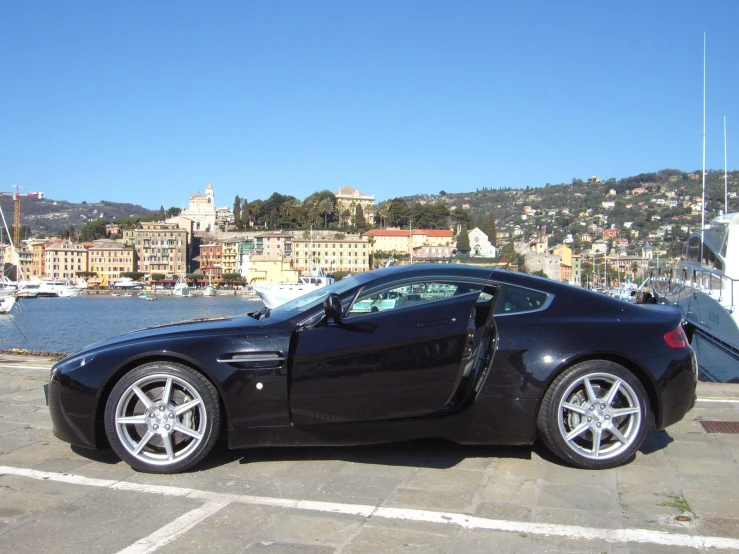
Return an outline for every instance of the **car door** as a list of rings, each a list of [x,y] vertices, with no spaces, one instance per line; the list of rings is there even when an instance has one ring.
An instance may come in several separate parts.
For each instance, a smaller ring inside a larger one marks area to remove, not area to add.
[[[417,280],[413,282],[362,292],[345,310],[345,315],[340,322],[329,322],[297,332],[292,358],[290,392],[291,416],[295,425],[405,418],[427,415],[442,409],[452,397],[461,378],[475,329],[474,318],[475,303],[484,284],[441,279]]]

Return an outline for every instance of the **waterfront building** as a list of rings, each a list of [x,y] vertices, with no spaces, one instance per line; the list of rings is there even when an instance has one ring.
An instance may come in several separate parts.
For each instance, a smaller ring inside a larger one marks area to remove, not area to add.
[[[248,256],[254,251],[254,237],[248,237],[242,236],[219,240],[222,246],[222,274],[237,273],[243,277],[245,274],[242,268],[246,260],[243,258]]]
[[[319,268],[326,272],[344,271],[354,273],[364,272],[370,270],[370,256],[372,252],[368,236],[364,236],[338,233],[333,236],[323,233],[316,237],[295,237],[293,241],[295,256],[295,267],[303,273],[309,273]]]
[[[280,254],[267,254],[259,255],[255,254],[249,257],[247,282],[252,283],[256,282],[275,283],[283,282],[288,283],[294,283],[299,281],[299,271],[293,266],[292,259],[287,258]]]
[[[216,210],[214,196],[214,192],[212,184],[208,183],[204,194],[199,191],[190,197],[189,208],[181,211],[180,216],[191,220],[193,225],[193,232],[208,232],[213,231],[216,227]]]
[[[76,279],[79,272],[84,272],[88,271],[88,254],[87,250],[83,245],[64,239],[64,240],[59,239],[45,245],[44,252],[44,279]],[[29,260],[29,266],[31,265],[32,255],[28,250]]]
[[[290,259],[293,255],[293,235],[289,233],[261,233],[254,236],[254,255],[276,256],[280,256]]]
[[[136,250],[131,246],[126,246],[119,242],[108,239],[98,239],[85,244],[88,251],[89,271],[97,274],[97,279],[88,280],[101,286],[109,286],[121,278],[122,274],[135,271],[136,265]]]
[[[222,260],[223,244],[213,242],[200,245],[200,270],[204,275],[206,280],[210,280],[221,281],[223,273],[223,265]]]
[[[187,272],[187,254],[188,250],[187,235],[187,230],[179,228],[177,224],[157,222],[142,222],[140,228],[135,229],[133,233],[137,261],[138,271],[150,274],[154,272],[169,274],[181,274]]]
[[[251,263],[250,258],[255,249],[254,238],[241,240],[237,244],[237,272],[245,279],[249,280],[249,274]]]
[[[353,225],[357,207],[361,206],[365,220],[368,225],[373,225],[375,221],[375,199],[374,195],[367,195],[357,190],[350,186],[346,186],[339,189],[335,194],[339,216],[344,224]]]

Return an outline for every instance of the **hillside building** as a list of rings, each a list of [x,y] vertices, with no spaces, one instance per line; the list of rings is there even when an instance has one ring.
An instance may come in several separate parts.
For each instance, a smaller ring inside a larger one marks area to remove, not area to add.
[[[361,205],[366,224],[373,225],[375,221],[375,197],[372,195],[367,195],[357,190],[350,186],[346,186],[339,189],[335,194],[338,212],[342,222],[349,225],[353,225],[357,207]]]
[[[208,232],[213,231],[216,227],[217,211],[215,205],[214,192],[212,184],[208,183],[204,194],[199,191],[190,197],[189,208],[181,211],[180,216],[189,219],[193,222],[193,232]]]

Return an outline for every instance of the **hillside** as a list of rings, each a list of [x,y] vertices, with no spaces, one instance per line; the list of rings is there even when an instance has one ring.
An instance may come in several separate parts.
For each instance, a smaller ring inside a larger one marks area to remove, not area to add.
[[[73,227],[77,230],[81,229],[86,223],[100,219],[105,219],[111,221],[116,218],[124,218],[150,215],[154,212],[139,205],[126,203],[118,203],[105,201],[78,204],[65,201],[58,201],[48,198],[40,199],[21,197],[21,228],[28,228],[33,235],[39,234],[54,235],[58,232]],[[9,229],[13,225],[14,201],[12,197],[1,196],[0,203]]]
[[[700,171],[689,173],[677,170],[666,169],[655,173],[648,173],[622,179],[599,180],[596,176],[586,181],[575,179],[571,182],[535,188],[515,189],[508,188],[490,189],[485,188],[466,193],[445,193],[402,197],[407,204],[442,204],[453,211],[465,210],[475,224],[481,225],[492,212],[494,216],[499,237],[518,229],[527,238],[544,231],[551,235],[549,244],[560,243],[572,234],[576,248],[578,244],[577,237],[593,224],[603,228],[615,227],[623,232],[626,223],[639,234],[619,232],[634,246],[651,238],[653,242],[678,243],[682,246],[685,235],[700,225],[700,198],[702,194]],[[706,188],[706,222],[724,209],[724,171],[707,171]],[[739,211],[739,170],[728,175],[729,212]]]

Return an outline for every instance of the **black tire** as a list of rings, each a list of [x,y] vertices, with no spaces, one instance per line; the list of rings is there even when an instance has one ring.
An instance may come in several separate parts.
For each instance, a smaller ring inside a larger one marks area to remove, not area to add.
[[[199,373],[184,365],[172,362],[152,362],[140,366],[127,373],[116,383],[106,403],[105,416],[105,430],[111,446],[119,457],[137,471],[156,473],[176,473],[192,468],[206,457],[217,441],[220,427],[220,407],[218,394],[212,383]]]
[[[557,457],[576,467],[586,469],[605,469],[619,466],[631,460],[644,440],[652,421],[648,396],[640,381],[629,371],[616,363],[600,360],[581,362],[567,369],[554,380],[546,392],[539,411],[537,425],[539,435],[544,443]],[[595,440],[600,434],[600,440]]]

